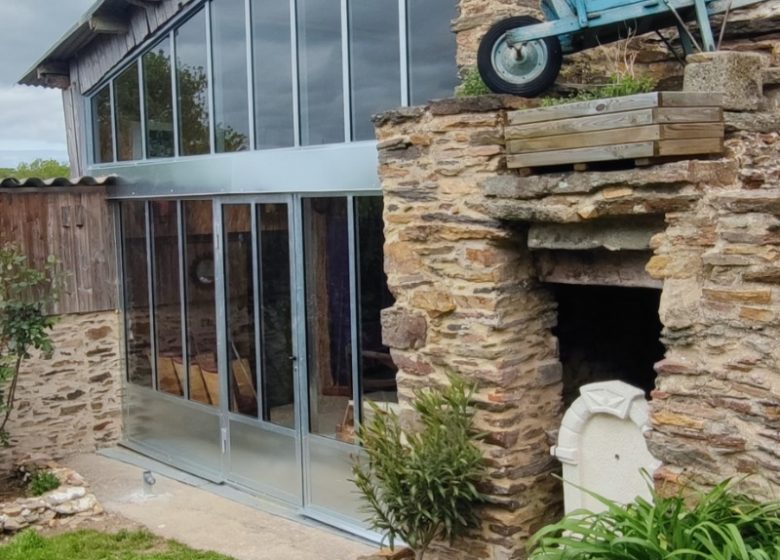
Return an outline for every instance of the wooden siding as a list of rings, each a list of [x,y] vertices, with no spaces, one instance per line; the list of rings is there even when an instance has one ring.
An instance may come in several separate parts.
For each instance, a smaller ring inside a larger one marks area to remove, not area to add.
[[[155,3],[150,3],[145,8],[133,7],[129,17],[127,33],[119,34],[103,35],[92,41],[80,54],[71,67],[71,81],[78,79],[78,92],[84,93],[99,83],[103,77],[125,58],[130,53],[145,42],[149,37],[178,13],[189,5],[193,0],[162,0]]]
[[[117,308],[116,257],[113,215],[108,206],[104,189],[94,187],[85,189],[33,190],[26,192],[0,191],[0,241],[16,243],[34,266],[41,266],[50,254],[58,259],[65,274],[65,286],[51,313],[58,314],[93,312]]]

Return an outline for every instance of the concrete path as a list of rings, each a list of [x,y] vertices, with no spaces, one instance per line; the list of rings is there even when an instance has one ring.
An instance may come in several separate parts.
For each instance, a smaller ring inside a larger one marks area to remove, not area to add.
[[[121,515],[145,526],[154,533],[166,538],[172,538],[196,549],[211,550],[242,560],[354,560],[375,550],[369,545],[330,529],[310,523],[302,523],[244,505],[197,487],[177,481],[155,472],[156,482],[151,493],[145,490],[142,481],[142,468],[94,454],[73,457],[63,463],[85,477],[100,502],[107,511]]]

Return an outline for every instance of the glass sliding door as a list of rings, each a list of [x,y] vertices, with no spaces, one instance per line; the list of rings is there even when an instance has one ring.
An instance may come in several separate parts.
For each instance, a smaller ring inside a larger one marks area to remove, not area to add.
[[[307,406],[304,444],[306,489],[305,512],[309,515],[358,530],[361,524],[360,498],[350,480],[352,460],[359,451],[355,441],[355,431],[360,424],[363,400],[372,400],[381,408],[396,408],[395,369],[387,348],[382,345],[379,315],[382,308],[392,305],[383,270],[382,197],[350,196],[329,197],[302,197],[300,207],[302,255],[298,262],[303,275],[302,298],[305,317]]]
[[[224,256],[227,366],[223,369],[227,372],[228,388],[229,459],[228,480],[296,504],[301,504],[302,484],[295,389],[292,289],[290,260],[290,206],[283,200],[222,205]]]

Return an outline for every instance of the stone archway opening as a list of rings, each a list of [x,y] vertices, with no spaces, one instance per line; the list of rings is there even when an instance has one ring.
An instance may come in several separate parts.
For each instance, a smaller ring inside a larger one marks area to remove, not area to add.
[[[658,314],[661,291],[653,288],[585,285],[549,284],[549,288],[558,304],[558,323],[552,332],[558,337],[563,375],[563,406],[567,408],[577,399],[581,386],[591,383],[618,379],[642,390],[648,400],[655,386],[656,374],[653,365],[664,358],[665,347],[660,339],[662,327]]]

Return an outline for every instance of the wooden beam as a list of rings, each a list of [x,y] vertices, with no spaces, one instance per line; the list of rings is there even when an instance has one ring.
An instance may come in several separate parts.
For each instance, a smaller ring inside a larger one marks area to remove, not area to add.
[[[37,67],[36,71],[38,78],[45,82],[47,86],[54,87],[62,89],[66,89],[70,87],[70,83],[69,64],[60,62],[48,62]]]
[[[110,34],[125,34],[128,30],[128,25],[124,22],[117,19],[107,17],[94,15],[89,20],[89,29],[97,33]]]
[[[595,250],[597,251],[540,251],[533,253],[539,279],[544,282],[565,284],[627,287],[662,288],[663,282],[650,277],[644,268],[653,253],[649,251],[622,251],[614,252]]]

